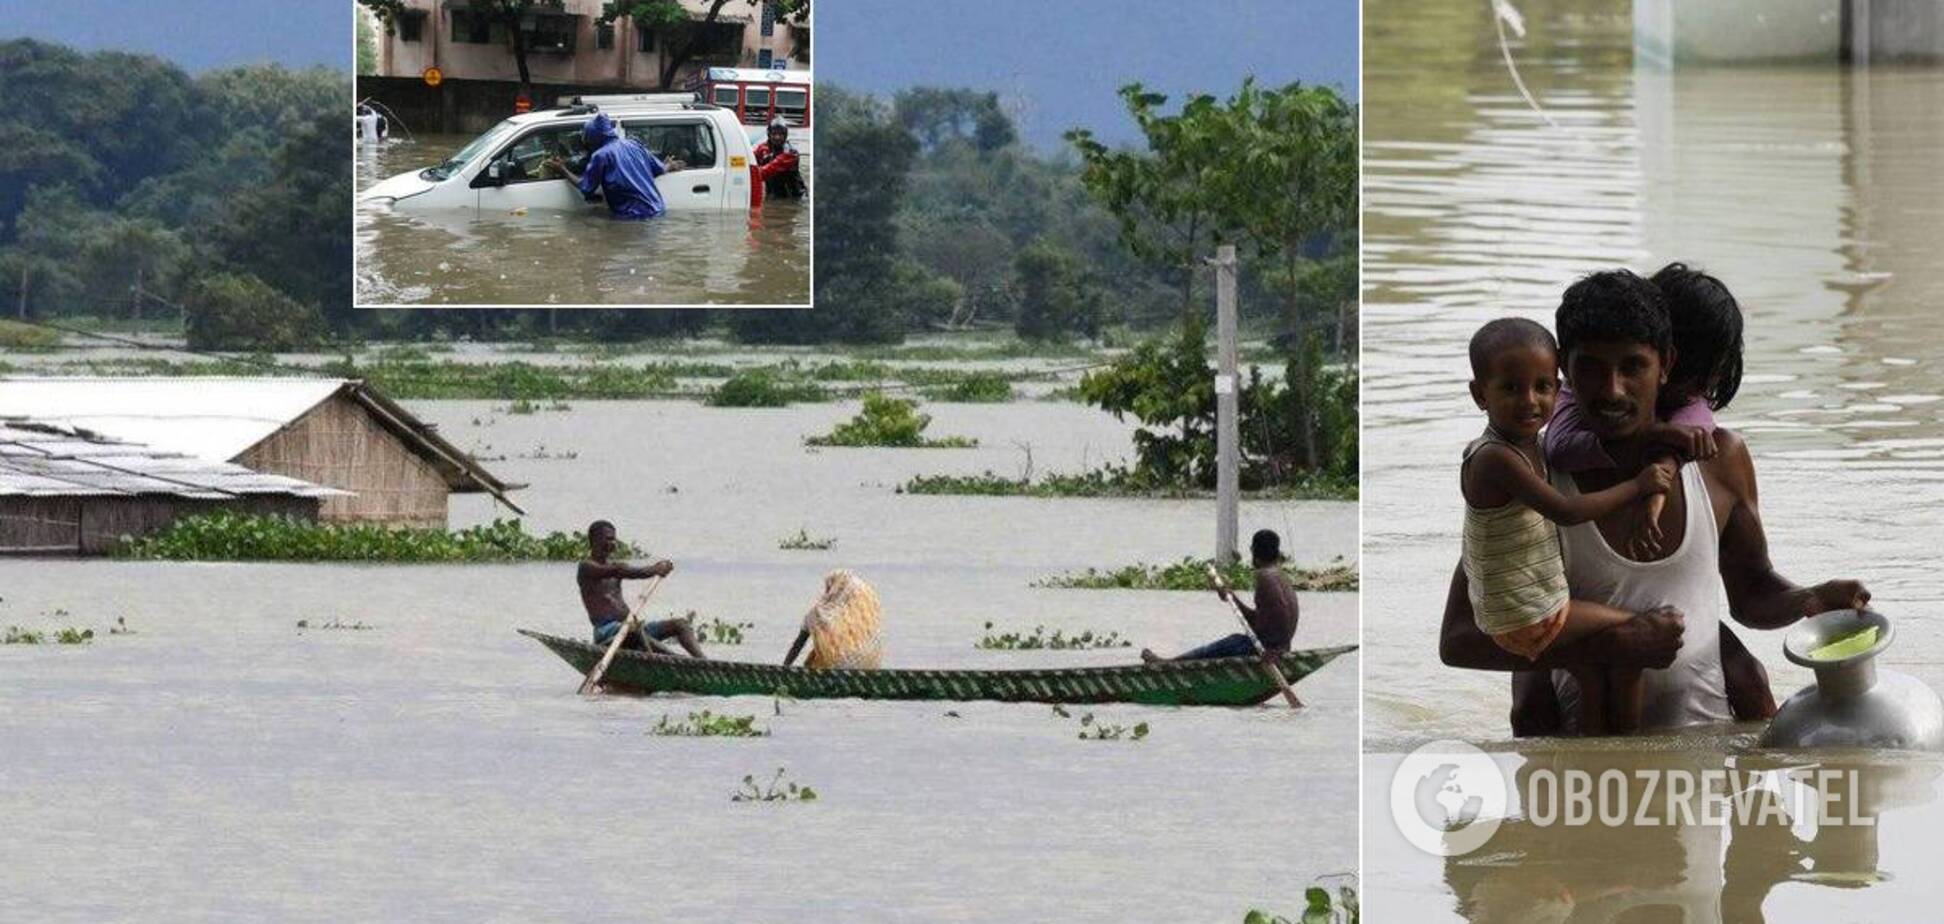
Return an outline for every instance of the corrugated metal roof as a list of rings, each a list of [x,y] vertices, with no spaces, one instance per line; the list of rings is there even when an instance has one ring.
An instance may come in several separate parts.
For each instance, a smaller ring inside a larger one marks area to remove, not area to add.
[[[366,408],[413,452],[431,462],[455,492],[489,492],[515,511],[522,511],[505,493],[525,486],[503,482],[404,408],[359,381],[333,378],[223,377],[23,377],[0,379],[0,417],[21,417],[80,428],[115,439],[213,461],[231,461],[342,390]]]
[[[272,494],[312,497],[344,496],[350,493],[283,476],[255,472],[241,466],[113,440],[66,425],[11,418],[0,418],[0,496],[111,496],[160,495],[206,499]]]
[[[212,461],[230,461],[324,401],[348,383],[340,379],[216,377],[143,378],[109,377],[39,378],[22,377],[0,380],[0,417],[21,417],[83,429],[119,440]]]

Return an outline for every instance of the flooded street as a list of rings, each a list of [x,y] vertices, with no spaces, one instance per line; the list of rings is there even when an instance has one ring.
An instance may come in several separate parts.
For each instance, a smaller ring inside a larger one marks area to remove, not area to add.
[[[598,203],[574,212],[535,209],[527,213],[478,215],[460,210],[409,212],[378,207],[359,207],[355,214],[357,302],[364,305],[435,304],[538,305],[608,304],[623,305],[802,305],[809,301],[811,218],[809,199],[768,202],[755,218],[742,211],[675,211],[646,222],[613,221]],[[360,191],[390,176],[439,163],[473,139],[462,135],[430,135],[357,149],[357,183]]]
[[[1944,280],[1931,243],[1944,223],[1944,185],[1934,169],[1944,138],[1944,70],[1800,68],[1658,71],[1632,66],[1630,7],[1521,3],[1530,36],[1512,48],[1523,77],[1555,126],[1520,99],[1501,59],[1489,5],[1375,0],[1366,8],[1365,245],[1365,683],[1367,887],[1376,920],[1506,920],[1470,893],[1476,881],[1438,875],[1438,860],[1404,846],[1389,821],[1387,784],[1399,754],[1426,740],[1455,737],[1489,744],[1507,766],[1533,760],[1532,746],[1508,745],[1506,678],[1439,666],[1436,639],[1446,585],[1458,557],[1462,500],[1455,486],[1459,451],[1483,425],[1466,392],[1465,340],[1484,320],[1515,313],[1550,325],[1561,291],[1582,273],[1624,265],[1647,271],[1675,258],[1703,266],[1734,289],[1747,316],[1747,377],[1721,422],[1748,437],[1760,477],[1762,519],[1778,569],[1802,583],[1847,575],[1865,580],[1899,632],[1883,663],[1944,688],[1944,586],[1935,578],[1935,503],[1944,474],[1944,329],[1933,323]],[[1934,764],[1890,808],[1871,857],[1885,880],[1844,884],[1804,877],[1757,903],[1772,921],[1818,920],[1865,900],[1874,917],[1914,917],[1926,898],[1924,832],[1944,821]],[[1571,839],[1506,848],[1495,873],[1520,890],[1552,888],[1529,858],[1563,851],[1571,894],[1645,894],[1610,857],[1654,855],[1660,835],[1624,828],[1608,842]],[[1716,766],[1753,741],[1746,731],[1721,737],[1635,740],[1598,760]],[[1714,862],[1716,842],[1691,848],[1711,879],[1674,875],[1708,901],[1670,900],[1693,920],[1737,919],[1729,901],[1759,874]],[[1768,668],[1779,700],[1811,680],[1781,658],[1781,633],[1739,633]],[[1830,885],[1870,886],[1866,897]]]
[[[576,674],[514,628],[584,634],[570,563],[481,566],[175,564],[59,561],[0,561],[0,626],[107,625],[122,615],[139,634],[99,638],[89,647],[0,646],[0,813],[1,918],[526,920],[618,916],[701,921],[726,906],[755,921],[1238,920],[1250,906],[1296,913],[1306,884],[1356,867],[1357,657],[1344,657],[1299,685],[1310,710],[1092,707],[1062,719],[1041,705],[804,701],[757,699],[575,697]],[[1212,502],[905,496],[893,489],[916,474],[1018,472],[1027,443],[1038,471],[1072,471],[1128,456],[1130,427],[1074,403],[927,404],[934,434],[979,437],[977,450],[804,449],[801,440],[857,413],[856,401],[770,410],[715,409],[688,402],[570,402],[572,410],[508,415],[503,402],[411,401],[409,407],[461,447],[494,457],[493,472],[532,487],[515,495],[534,530],[577,529],[598,516],[678,568],[649,611],[755,623],[742,646],[710,646],[718,657],[780,661],[828,568],[852,567],[878,588],[886,606],[887,666],[991,667],[1124,662],[1144,643],[1171,650],[1231,631],[1232,619],[1212,594],[1034,589],[1029,583],[1065,571],[1208,554]],[[1244,503],[1241,528],[1275,527],[1299,565],[1357,556],[1354,503]],[[973,648],[989,620],[997,630],[1117,631],[1137,647],[1107,651],[986,651]],[[651,737],[650,725],[700,709],[755,716],[772,736],[754,739]],[[1355,594],[1303,594],[1302,646],[1356,641]],[[778,769],[819,792],[815,803],[731,803],[744,774],[766,779]],[[1139,742],[1077,740],[1079,715],[1153,729]],[[454,498],[454,527],[506,514],[469,495]],[[778,549],[799,529],[836,542],[827,552]],[[369,631],[297,630],[297,620],[371,623]]]

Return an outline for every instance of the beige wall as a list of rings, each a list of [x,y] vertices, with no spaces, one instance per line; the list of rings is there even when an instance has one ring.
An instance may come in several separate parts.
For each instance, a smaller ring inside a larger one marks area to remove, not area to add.
[[[631,20],[616,21],[614,48],[597,49],[596,26],[603,0],[565,0],[564,12],[578,16],[575,49],[571,54],[533,51],[528,54],[529,73],[535,83],[615,84],[639,88],[656,88],[663,59],[661,46],[646,54],[635,51],[638,42]],[[518,80],[518,67],[509,45],[453,42],[451,13],[441,8],[441,0],[406,0],[406,7],[426,13],[418,42],[404,42],[398,34],[380,34],[380,75],[415,77],[436,62],[447,79]],[[740,59],[708,61],[716,65],[755,66],[761,48],[770,48],[778,59],[787,59],[795,53],[795,34],[787,24],[778,23],[769,37],[760,35],[760,5],[733,0],[720,11],[723,20],[746,20]],[[681,0],[699,16],[707,7],[705,0]],[[704,62],[692,62],[677,79],[677,85]],[[793,61],[792,66],[801,69],[805,64]]]
[[[327,522],[363,521],[395,525],[439,527],[446,526],[449,487],[437,470],[384,428],[359,404],[341,395],[326,402],[233,460],[247,468],[356,492],[356,497],[326,497],[318,517]]]

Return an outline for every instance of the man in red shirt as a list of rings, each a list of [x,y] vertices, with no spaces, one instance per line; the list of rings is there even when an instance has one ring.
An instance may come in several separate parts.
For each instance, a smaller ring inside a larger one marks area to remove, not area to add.
[[[768,126],[766,141],[756,147],[753,153],[757,166],[757,175],[765,184],[765,198],[801,198],[808,192],[799,169],[799,156],[795,148],[788,143],[788,125],[781,117],[776,117]]]

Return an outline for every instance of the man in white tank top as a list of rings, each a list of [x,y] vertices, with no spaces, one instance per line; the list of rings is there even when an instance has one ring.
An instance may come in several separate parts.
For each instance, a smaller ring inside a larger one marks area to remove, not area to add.
[[[1562,669],[1573,666],[1618,665],[1648,668],[1642,730],[1663,730],[1731,718],[1721,675],[1718,626],[1724,614],[1753,629],[1778,629],[1816,612],[1867,605],[1869,594],[1859,581],[1841,579],[1801,588],[1774,571],[1757,507],[1756,479],[1751,456],[1739,436],[1724,428],[1715,430],[1719,452],[1713,459],[1686,463],[1660,517],[1665,537],[1654,557],[1639,561],[1624,554],[1641,511],[1634,506],[1597,521],[1560,530],[1571,595],[1641,612],[1635,619],[1568,645],[1553,646],[1534,664],[1499,647],[1475,627],[1462,567],[1453,574],[1440,641],[1440,657],[1446,665],[1484,670],[1554,669],[1562,703],[1560,731],[1573,731],[1576,693]],[[1665,308],[1655,286],[1629,271],[1596,273],[1570,286],[1555,317],[1565,375],[1616,469],[1555,476],[1561,490],[1596,491],[1637,475],[1650,458],[1644,431],[1653,421],[1659,390],[1675,360]]]

